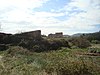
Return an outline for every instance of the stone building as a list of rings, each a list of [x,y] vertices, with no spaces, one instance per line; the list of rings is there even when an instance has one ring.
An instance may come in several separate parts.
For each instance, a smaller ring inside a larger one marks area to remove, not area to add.
[[[60,33],[50,34],[47,36],[50,38],[62,38],[63,37],[63,33],[62,32],[58,32]]]
[[[19,34],[22,36],[33,38],[40,39],[41,37],[41,30],[38,30],[34,31],[26,32]]]
[[[54,38],[55,36],[55,34],[49,34],[48,37],[50,38]]]
[[[55,33],[55,37],[59,38],[63,37],[63,33],[61,32],[57,33]]]

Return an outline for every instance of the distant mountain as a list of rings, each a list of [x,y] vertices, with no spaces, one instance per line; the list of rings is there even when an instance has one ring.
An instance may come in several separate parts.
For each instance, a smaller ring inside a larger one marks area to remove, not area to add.
[[[70,37],[70,35],[63,35],[63,37]]]
[[[89,42],[94,44],[100,44],[100,31],[99,32],[94,32],[94,33],[78,33],[71,36],[71,40],[68,41],[72,41],[74,44],[76,44],[76,45],[79,44],[79,45],[82,45],[83,44],[84,45],[87,44],[87,42]],[[82,44],[80,43],[81,40]],[[84,41],[85,43],[83,44]],[[77,42],[77,41],[79,41]],[[86,41],[88,41],[86,42]],[[85,40],[84,40],[85,39]]]
[[[92,40],[96,40],[100,41],[100,30],[99,32],[91,33],[90,33],[86,35],[90,41]]]
[[[82,36],[87,38],[88,40],[93,41],[91,40],[96,40],[100,41],[100,30],[99,32],[89,33],[81,33],[73,34],[72,37],[78,37]]]
[[[84,33],[75,33],[77,34],[73,34],[72,37],[78,37],[84,34]],[[86,34],[87,33],[85,33],[85,34]]]

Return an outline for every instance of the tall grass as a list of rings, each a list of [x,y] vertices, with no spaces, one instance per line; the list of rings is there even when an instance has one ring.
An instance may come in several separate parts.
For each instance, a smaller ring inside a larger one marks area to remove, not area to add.
[[[3,52],[2,57],[0,61],[0,75],[100,75],[100,66],[99,62],[100,58],[98,57],[94,59],[94,57],[78,56],[76,53],[75,55],[76,51],[80,51],[84,52],[81,50],[76,50],[72,49],[74,50],[64,48],[64,49],[57,51],[44,52],[38,53],[32,53],[21,47],[17,46],[13,47],[12,47],[7,50],[8,51]]]

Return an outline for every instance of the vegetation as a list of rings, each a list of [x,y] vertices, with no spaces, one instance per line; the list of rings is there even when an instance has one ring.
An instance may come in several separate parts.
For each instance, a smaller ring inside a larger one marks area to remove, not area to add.
[[[37,39],[39,38],[33,38],[29,36],[27,37],[28,36],[24,36],[20,34],[16,34],[14,35],[6,36],[6,35],[1,38],[0,41],[1,41],[0,44],[5,44],[3,45],[14,46],[19,46],[25,48],[27,48],[29,50],[35,52],[33,51],[37,52],[41,52],[51,50],[56,50],[62,47],[70,47],[67,40],[63,39],[52,39],[48,40],[48,39],[41,38]],[[2,48],[2,46],[0,45],[0,51]],[[5,50],[8,48],[3,49]]]
[[[43,36],[45,38],[38,39],[24,36],[12,35],[8,35],[10,36],[5,36],[1,38],[0,39],[0,75],[100,75],[100,47],[99,40],[97,39],[91,39],[91,42],[89,39],[90,36],[87,37],[86,35],[78,37],[71,37],[67,39],[65,38],[57,38],[49,39]]]
[[[72,45],[73,47],[73,45],[80,48],[86,48],[92,45],[90,43],[85,37],[73,37],[75,38],[71,38],[69,41]]]
[[[11,47],[7,50],[1,53],[0,56],[2,56],[2,58],[0,58],[0,75],[99,75],[100,73],[100,66],[99,61],[100,63],[100,58],[98,57],[82,56],[81,56],[75,53],[77,53],[77,52],[81,53],[82,51],[82,53],[87,52],[87,49],[74,49],[62,48],[61,50],[55,51],[46,52],[36,53],[35,52],[33,53],[28,51],[28,50],[18,46],[13,46],[15,47]]]
[[[91,33],[86,35],[86,37],[89,39],[87,40],[93,41],[91,40],[96,40],[100,41],[100,30],[99,32]]]

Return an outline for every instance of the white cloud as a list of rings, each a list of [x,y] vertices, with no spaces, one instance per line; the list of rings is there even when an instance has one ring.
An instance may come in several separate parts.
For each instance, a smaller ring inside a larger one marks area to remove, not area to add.
[[[35,12],[34,15],[40,17],[53,17],[64,16],[66,14],[62,13],[57,13],[45,12]]]
[[[25,31],[32,30],[41,29],[44,34],[47,34],[51,32],[63,31],[65,32],[69,31],[69,33],[70,33],[74,32],[70,30],[81,30],[83,31],[88,30],[92,30],[94,29],[96,24],[100,24],[100,1],[98,0],[72,0],[63,7],[62,9],[58,10],[53,10],[52,8],[51,12],[42,11],[36,12],[38,11],[34,11],[34,8],[38,8],[40,7],[49,0],[0,0],[0,20],[3,26],[4,32],[13,32],[13,33],[21,31]],[[62,20],[57,17],[59,17],[66,18]],[[38,27],[35,27],[36,26]]]
[[[100,24],[100,8],[99,10],[100,5],[100,1],[98,0],[72,0],[71,2],[67,4],[64,8],[59,10],[60,11],[65,11],[67,13],[66,16],[70,16],[67,20],[62,23],[65,24],[66,29],[68,26],[72,31],[72,29],[75,30],[73,29],[80,30],[85,30],[83,31],[88,30],[93,30],[95,27],[95,25]],[[74,10],[76,11],[73,11]]]
[[[30,8],[34,8],[42,6],[42,4],[46,2],[47,1],[49,0],[23,0],[25,1],[21,0],[0,0],[0,8],[9,7],[7,6],[12,6],[24,9]]]
[[[32,9],[42,6],[44,2],[45,4],[45,2],[49,0],[0,0],[0,17],[4,16],[2,17],[4,18],[8,17],[9,19],[9,16],[14,16],[14,18],[13,19],[17,17],[18,19],[18,16],[22,17],[24,17],[20,15],[24,14],[22,15],[26,16],[24,15],[27,15],[27,12],[29,14]],[[11,19],[12,19],[12,18],[11,17]]]
[[[32,23],[33,19],[32,21],[33,18],[32,11],[34,8],[41,7],[43,4],[44,3],[48,1],[49,0],[0,0],[0,21],[2,25],[3,31],[5,32],[9,32],[16,33],[14,32],[21,29],[22,31],[25,27],[23,26],[26,26],[27,25],[24,25],[26,23],[28,26],[28,22],[30,24],[34,24]],[[24,28],[21,28],[21,25],[24,27]],[[22,24],[22,21],[24,23]]]

